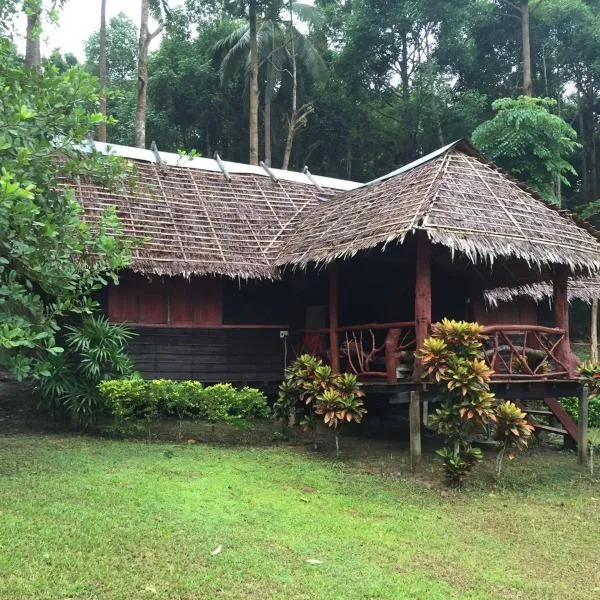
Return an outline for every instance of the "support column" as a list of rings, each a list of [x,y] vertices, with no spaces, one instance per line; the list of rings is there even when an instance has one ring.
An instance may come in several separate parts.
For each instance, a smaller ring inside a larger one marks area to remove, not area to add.
[[[577,441],[578,445],[578,462],[580,465],[587,466],[588,462],[588,422],[589,400],[589,390],[587,385],[583,385],[580,393],[578,419],[578,437]]]
[[[420,401],[420,393],[417,391],[411,391],[410,394],[409,415],[410,435],[410,452],[411,472],[417,472],[420,468],[422,450],[421,443]]]
[[[415,297],[415,324],[416,342],[417,350],[420,349],[424,341],[428,337],[431,320],[431,247],[430,242],[425,232],[418,232],[417,237],[416,268]],[[413,377],[416,381],[420,381],[422,373],[422,366],[420,361],[415,357]]]
[[[598,336],[597,332],[598,326],[598,299],[595,298],[592,302],[591,313],[591,328],[590,335],[591,347],[590,358],[592,362],[598,362]]]
[[[565,331],[565,337],[557,349],[557,356],[562,363],[566,366],[570,377],[575,377],[575,366],[570,347],[569,328],[568,280],[569,271],[567,265],[556,265],[553,283],[553,304],[554,310],[555,326]]]
[[[339,338],[337,330],[338,326],[338,280],[337,265],[332,263],[329,270],[329,327],[330,349],[330,363],[334,373],[340,373],[339,347]]]

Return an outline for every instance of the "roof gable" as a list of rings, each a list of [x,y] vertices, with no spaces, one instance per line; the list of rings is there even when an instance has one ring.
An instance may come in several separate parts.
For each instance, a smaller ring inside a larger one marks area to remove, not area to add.
[[[432,241],[464,254],[473,262],[513,257],[533,263],[567,263],[573,270],[600,270],[600,245],[594,236],[571,217],[543,200],[535,193],[483,159],[467,141],[459,141],[360,188],[339,194],[332,200],[309,214],[282,248],[277,259],[278,264],[304,265],[311,261],[324,262],[352,255],[359,251],[394,241],[401,243],[406,235],[417,230],[425,230]]]

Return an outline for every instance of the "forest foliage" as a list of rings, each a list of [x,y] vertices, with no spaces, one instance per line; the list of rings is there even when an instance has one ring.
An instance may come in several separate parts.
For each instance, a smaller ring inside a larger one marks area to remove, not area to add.
[[[600,0],[543,0],[529,3],[532,91],[540,100],[516,100],[524,95],[521,14],[522,3],[505,0],[457,0],[451,1],[318,0],[308,3],[261,0],[256,2],[259,64],[259,155],[278,167],[284,162],[293,100],[292,56],[297,57],[297,112],[306,109],[297,127],[289,167],[298,170],[306,164],[319,173],[366,182],[446,143],[476,134],[484,152],[551,199],[568,208],[586,211],[594,218],[598,196],[597,140],[600,78]],[[186,0],[171,16],[158,48],[150,54],[147,136],[163,150],[194,149],[209,157],[216,151],[231,161],[248,162],[248,47],[247,2],[223,0]],[[109,142],[131,144],[134,136],[137,36],[137,24],[119,14],[107,26],[108,76],[113,97],[107,104],[117,123],[109,127]],[[535,128],[553,132],[550,139],[529,140],[536,163],[514,168],[521,159],[513,144],[506,158],[498,148],[483,139],[497,133],[494,127],[521,117],[524,111]],[[99,44],[97,33],[86,44],[88,70],[97,72]],[[539,144],[550,146],[552,156],[544,156]],[[512,100],[513,114],[506,110]]]

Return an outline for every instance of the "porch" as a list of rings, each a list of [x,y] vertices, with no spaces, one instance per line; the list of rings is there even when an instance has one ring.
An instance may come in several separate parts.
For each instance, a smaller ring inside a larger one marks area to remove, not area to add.
[[[568,269],[562,265],[549,265],[542,270],[518,261],[498,260],[493,266],[474,264],[463,256],[455,256],[444,246],[432,244],[423,231],[406,239],[401,246],[359,254],[345,261],[331,263],[325,271],[304,271],[302,283],[308,292],[303,295],[302,289],[294,290],[295,301],[305,314],[302,327],[291,328],[288,345],[291,358],[306,353],[318,356],[331,366],[335,372],[352,372],[368,387],[420,385],[424,383],[420,362],[416,353],[430,333],[431,325],[445,317],[460,320],[476,321],[485,326],[484,358],[494,372],[493,382],[545,382],[576,381],[576,359],[570,350],[568,312]],[[539,316],[534,303],[513,303],[508,310],[487,306],[484,299],[484,290],[508,279],[534,280],[543,277],[551,280],[555,299],[551,313]],[[391,316],[408,317],[402,320],[390,320]]]

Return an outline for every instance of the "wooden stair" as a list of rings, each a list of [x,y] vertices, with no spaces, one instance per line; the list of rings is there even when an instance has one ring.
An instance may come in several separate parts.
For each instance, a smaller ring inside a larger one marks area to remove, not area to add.
[[[543,401],[548,408],[547,410],[529,408],[526,402],[520,402],[520,408],[527,413],[527,419],[530,425],[534,427],[536,433],[543,431],[563,436],[565,444],[577,443],[578,433],[577,425],[573,420],[570,415],[566,412],[557,399],[553,398],[544,398]],[[540,422],[540,418],[546,418],[548,423]]]

